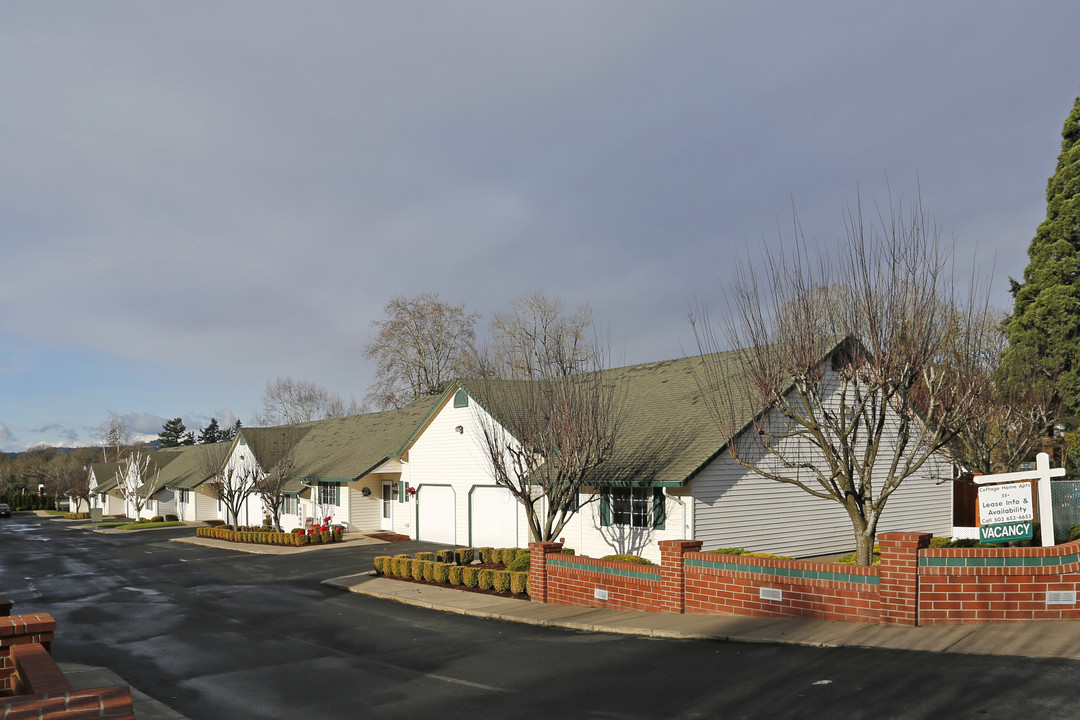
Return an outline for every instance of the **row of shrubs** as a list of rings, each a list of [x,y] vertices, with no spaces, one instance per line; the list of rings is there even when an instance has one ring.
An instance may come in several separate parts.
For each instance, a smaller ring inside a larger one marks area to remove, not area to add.
[[[57,508],[57,496],[48,494],[39,496],[35,493],[19,493],[10,492],[6,493],[0,493],[0,503],[5,503],[9,505],[13,511],[46,510],[51,510]]]
[[[314,544],[328,544],[342,541],[344,532],[342,528],[338,527],[329,531],[300,533],[294,532],[289,533],[258,529],[235,530],[223,527],[201,527],[196,529],[197,537],[247,543],[289,546],[299,547]]]
[[[444,584],[519,594],[528,594],[528,572],[512,572],[508,570],[484,569],[465,564],[435,560],[426,557],[435,553],[417,553],[415,559],[406,554],[391,556],[379,556],[375,558],[375,569],[377,574],[422,580]],[[465,550],[471,555],[472,549],[461,548],[455,551],[439,551],[440,554],[449,553],[453,555],[459,553],[463,556]],[[487,562],[502,562],[491,560]]]

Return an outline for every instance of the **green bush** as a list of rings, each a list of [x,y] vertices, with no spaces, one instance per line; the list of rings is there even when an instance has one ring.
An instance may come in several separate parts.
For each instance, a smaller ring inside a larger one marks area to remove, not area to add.
[[[432,552],[417,552],[415,555],[415,559],[423,561],[431,561],[435,559],[435,554]]]
[[[430,582],[434,581],[435,563],[433,560],[421,560],[423,579]]]
[[[496,570],[492,572],[492,588],[498,592],[509,592],[511,585],[511,576],[509,572],[505,570]]]
[[[433,581],[446,584],[448,580],[449,569],[453,566],[445,562],[433,562]]]
[[[510,578],[510,591],[516,594],[525,594],[527,590],[529,572],[509,572]]]
[[[723,548],[714,550],[708,551],[709,553],[742,556],[765,558],[780,559],[790,560],[792,557],[767,553],[755,552],[751,552],[741,548]]]
[[[165,517],[160,515],[156,515],[151,518],[150,522],[163,522],[165,521]]]
[[[1080,524],[1070,526],[1068,533],[1068,541],[1073,541],[1080,538]]]
[[[478,579],[479,571],[477,568],[469,566],[462,566],[462,584],[466,587],[474,588],[478,586]]]
[[[374,569],[377,575],[386,575],[386,563],[389,558],[388,556],[376,556],[374,559]]]
[[[564,555],[570,555],[572,556],[576,554],[575,550],[568,548],[563,547],[560,552]]]
[[[458,586],[462,584],[462,578],[463,568],[459,565],[448,565],[447,582],[451,585]]]
[[[493,558],[494,554],[494,548],[488,547],[482,547],[477,549],[481,563],[490,563],[495,562]]]
[[[458,565],[468,565],[473,562],[475,555],[473,548],[457,548],[454,552]]]
[[[415,580],[424,580],[424,564],[431,561],[425,561],[417,559],[412,562],[412,578]]]
[[[486,590],[493,588],[493,582],[494,570],[488,569],[483,569],[478,571],[478,580],[477,587]]]
[[[531,554],[526,552],[527,553],[518,554],[513,561],[507,564],[507,571],[514,572],[528,572],[530,568]]]
[[[653,565],[653,562],[639,556],[627,554],[617,554],[602,557],[601,559],[606,560],[628,563],[646,565]]]
[[[401,558],[399,562],[400,576],[407,578],[413,577],[414,567],[419,561],[409,558]]]
[[[455,551],[447,549],[448,550],[441,550],[435,553],[435,557],[438,562],[452,564],[454,560]]]
[[[178,522],[179,520],[178,516],[174,514],[166,514],[165,517],[165,521],[170,522]]]

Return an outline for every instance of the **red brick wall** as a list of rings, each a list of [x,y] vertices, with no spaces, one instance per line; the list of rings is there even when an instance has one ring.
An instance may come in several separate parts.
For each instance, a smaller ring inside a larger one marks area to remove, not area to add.
[[[664,607],[659,566],[650,566],[565,555],[555,555],[555,561],[573,567],[552,566],[552,556],[547,557],[547,601],[560,604],[616,609],[661,611]],[[611,573],[620,572],[651,575],[652,579],[623,576]],[[597,589],[608,592],[608,600],[596,599]]]
[[[110,687],[66,692],[50,697],[39,695],[0,699],[0,716],[7,720],[87,720],[96,719],[119,720],[135,720],[129,686]]]
[[[1080,605],[1047,604],[1047,591],[1068,591],[1080,593],[1080,541],[1046,548],[935,548],[922,551],[919,572],[918,616],[920,625],[1068,619],[1080,619]]]
[[[15,645],[35,643],[40,643],[47,651],[52,641],[56,625],[51,615],[43,614],[29,614],[0,617],[0,697],[10,695],[14,692],[13,677],[15,670],[14,661],[10,655],[10,648]]]
[[[929,533],[886,532],[878,535],[882,559],[880,568],[700,553],[701,542],[680,540],[660,542],[663,566],[646,566],[559,555],[560,543],[534,543],[529,589],[534,600],[564,604],[617,609],[820,619],[908,625],[945,624],[1080,618],[1080,603],[1048,604],[1048,592],[1080,592],[1080,541],[1049,548],[928,548]],[[762,598],[762,588],[782,591],[781,599]],[[618,571],[650,574],[647,578],[625,576]],[[607,590],[607,601],[595,597],[596,589]]]
[[[687,561],[720,562],[740,569],[687,566],[686,571],[685,612],[704,614],[735,614],[761,617],[814,618],[843,621],[878,622],[880,615],[879,586],[863,582],[844,581],[835,577],[851,576],[858,579],[877,580],[877,569],[827,563],[816,563],[737,556],[726,556],[709,553],[688,553]],[[799,572],[828,574],[829,579],[783,576],[762,571],[780,569]],[[782,591],[782,600],[762,599],[762,587]]]

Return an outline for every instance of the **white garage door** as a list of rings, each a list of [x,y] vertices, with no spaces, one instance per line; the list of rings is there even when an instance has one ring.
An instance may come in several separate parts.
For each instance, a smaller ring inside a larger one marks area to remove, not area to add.
[[[455,494],[452,487],[425,485],[418,488],[417,497],[419,517],[418,524],[418,539],[426,541],[455,544]]]
[[[489,547],[504,548],[517,546],[517,503],[508,489],[497,487],[474,487],[471,492],[471,529],[472,545],[476,547]]]

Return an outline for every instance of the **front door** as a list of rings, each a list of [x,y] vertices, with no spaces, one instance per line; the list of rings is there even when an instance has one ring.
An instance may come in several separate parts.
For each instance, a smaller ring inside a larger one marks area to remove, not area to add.
[[[393,522],[393,513],[392,482],[383,482],[382,487],[381,514],[380,525],[380,529],[386,531],[393,531],[394,527]]]

